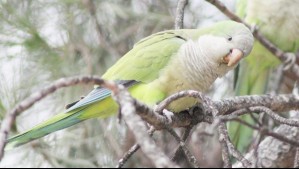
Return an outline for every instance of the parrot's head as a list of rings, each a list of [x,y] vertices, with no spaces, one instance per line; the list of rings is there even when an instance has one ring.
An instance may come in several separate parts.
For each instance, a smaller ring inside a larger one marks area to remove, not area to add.
[[[238,64],[240,60],[248,55],[251,51],[253,46],[254,38],[250,30],[243,24],[237,22],[231,21],[223,21],[218,23],[217,23],[208,29],[209,33],[203,36],[198,39],[199,45],[205,47],[205,49],[208,49],[206,55],[221,68],[220,69],[219,75],[224,75],[228,71],[234,68]]]

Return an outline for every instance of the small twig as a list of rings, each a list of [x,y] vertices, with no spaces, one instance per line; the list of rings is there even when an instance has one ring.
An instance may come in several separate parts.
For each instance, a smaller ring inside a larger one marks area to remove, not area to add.
[[[237,110],[225,115],[218,115],[217,117],[221,119],[222,120],[228,121],[233,119],[237,118],[237,117],[248,113],[248,108],[245,108]]]
[[[298,146],[296,149],[296,153],[294,161],[294,168],[299,168],[299,149]]]
[[[253,122],[259,125],[257,126],[263,126],[263,123],[262,125],[261,120],[254,115],[253,112],[251,112],[249,113],[250,117],[255,121]],[[259,115],[259,117],[263,117],[264,113],[262,111]]]
[[[223,168],[232,168],[232,165],[230,159],[230,154],[229,150],[223,130],[224,130],[222,125],[220,125],[218,126],[219,140],[221,146],[222,156],[222,157],[224,164]]]
[[[219,137],[223,137],[221,138],[224,139],[228,148],[230,154],[243,164],[243,166],[247,168],[251,167],[252,164],[238,151],[232,143],[229,138],[227,129],[225,125],[225,123],[221,122],[218,127]]]
[[[244,109],[240,109],[235,111],[230,114],[226,115],[221,115],[217,117],[221,119],[221,120],[230,121],[228,120],[233,120],[238,116],[240,116],[248,113],[249,112],[261,113],[265,113],[271,117],[274,120],[282,124],[286,124],[290,126],[294,126],[299,127],[299,121],[297,120],[287,119],[280,116],[276,113],[274,112],[270,109],[264,106],[255,106],[253,107],[246,108]],[[259,125],[262,125],[260,124],[262,123],[258,122]]]
[[[288,138],[280,134],[273,132],[269,131],[266,129],[264,129],[263,134],[269,136],[270,136],[279,140],[283,142],[285,142],[297,147],[299,147],[299,142],[297,140],[291,139]]]
[[[299,97],[291,94],[285,95],[272,95],[266,94],[268,95],[259,95],[241,96],[225,99],[218,101],[214,101],[214,104],[219,112],[219,115],[223,115],[230,114],[235,111],[241,109],[247,108],[250,107],[263,106],[268,108],[275,112],[286,112],[292,110],[298,110],[299,108]]]
[[[242,19],[230,11],[223,3],[218,0],[205,0],[208,2],[212,4],[216,7],[224,14],[229,18],[233,20],[238,22],[242,22],[243,23]]]
[[[258,107],[250,107],[249,110],[255,112],[264,112],[272,118],[273,120],[277,121],[282,124],[286,124],[290,126],[292,126],[299,127],[299,121],[297,120],[287,119],[280,116],[275,113],[270,109],[266,107],[260,106],[256,106]]]
[[[253,158],[254,166],[252,167],[257,168],[259,163],[259,159],[258,156],[259,158],[258,149],[259,145],[261,142],[264,135],[262,135],[264,134],[260,132],[258,136],[257,134],[257,142],[255,139],[256,144],[253,145],[253,156],[254,156]]]
[[[179,0],[178,3],[176,11],[175,26],[174,25],[175,29],[183,29],[184,27],[183,28],[184,18],[184,11],[185,7],[188,3],[188,0]]]
[[[119,161],[117,166],[115,167],[118,168],[122,168],[127,161],[128,161],[131,156],[132,158],[132,155],[140,149],[140,145],[138,144],[134,144],[125,154]]]
[[[236,119],[232,119],[232,121],[235,121],[250,128],[252,129],[259,130],[259,128],[258,127],[251,124],[239,118],[234,118]]]
[[[181,140],[184,142],[186,142],[186,141],[190,134],[193,127],[194,126],[187,126],[185,130]],[[179,157],[182,151],[183,151],[181,147],[182,146],[178,146],[176,149],[176,150],[171,159],[172,161],[176,161]]]
[[[186,141],[190,134],[192,130],[193,126],[190,126],[186,127],[186,128],[183,134],[182,139],[184,141]]]
[[[132,157],[134,153],[138,151],[140,149],[140,145],[138,144],[134,144],[125,154],[119,161],[117,166],[115,167],[118,168],[122,168],[127,161]],[[152,136],[155,130],[152,126],[148,132],[150,136]]]
[[[236,118],[237,119],[233,119],[231,120],[236,121],[246,126],[255,130],[261,131],[263,135],[265,135],[273,137],[284,142],[286,142],[295,146],[299,146],[299,142],[295,141],[297,140],[290,139],[284,136],[277,133],[272,132],[265,128],[261,128],[250,124],[240,119]]]
[[[179,144],[181,148],[184,152],[190,164],[194,166],[192,167],[199,168],[199,165],[194,155],[192,155],[192,154],[188,149],[186,146],[184,141],[182,140],[181,139],[173,129],[169,127],[166,128],[169,133],[174,137]]]

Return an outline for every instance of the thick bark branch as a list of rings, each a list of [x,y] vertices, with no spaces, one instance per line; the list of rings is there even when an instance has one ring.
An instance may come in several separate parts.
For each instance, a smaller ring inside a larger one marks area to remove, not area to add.
[[[164,168],[169,167],[173,168],[178,166],[173,163],[164,153],[155,143],[153,139],[147,134],[147,128],[143,120],[141,120],[141,117],[136,114],[138,110],[135,106],[133,98],[131,97],[130,96],[129,92],[125,90],[123,86],[119,86],[117,89],[114,87],[112,87],[116,90],[113,90],[113,98],[119,103],[123,117],[125,120],[127,124],[134,134],[136,138],[136,140],[144,152],[152,161],[155,165],[157,167],[162,167]]]

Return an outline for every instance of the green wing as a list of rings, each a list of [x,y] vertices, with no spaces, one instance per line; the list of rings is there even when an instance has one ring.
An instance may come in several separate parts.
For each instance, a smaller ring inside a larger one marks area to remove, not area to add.
[[[147,83],[152,81],[158,78],[160,72],[167,64],[173,55],[174,57],[181,45],[187,41],[186,35],[181,31],[170,30],[172,31],[166,31],[155,34],[141,40],[125,55],[103,75],[103,79],[114,80],[133,80]]]

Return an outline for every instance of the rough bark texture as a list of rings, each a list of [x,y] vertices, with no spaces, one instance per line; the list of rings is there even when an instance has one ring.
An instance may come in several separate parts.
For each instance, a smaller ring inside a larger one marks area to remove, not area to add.
[[[257,167],[274,168],[286,168],[293,167],[296,153],[296,149],[297,147],[281,141],[269,136],[268,136],[261,142],[258,148],[258,156]],[[299,131],[297,127],[291,127],[287,125],[280,125],[273,131],[291,139],[299,140]],[[248,159],[249,160],[254,160],[253,151],[251,151],[244,157]],[[293,112],[291,117],[294,118],[299,118],[299,113],[297,112],[298,113]],[[242,167],[241,163],[237,163],[232,167]]]

